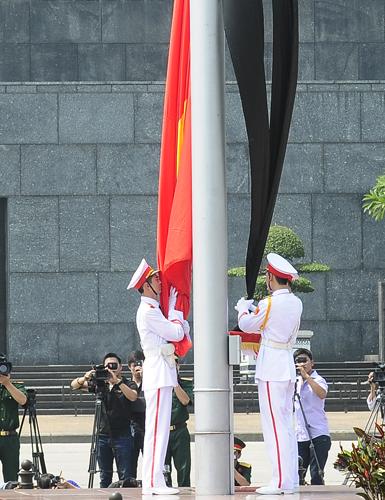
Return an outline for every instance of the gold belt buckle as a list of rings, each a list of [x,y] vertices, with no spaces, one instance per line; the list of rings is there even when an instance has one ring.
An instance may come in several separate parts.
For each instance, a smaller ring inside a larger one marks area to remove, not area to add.
[[[6,436],[10,435],[10,431],[1,430],[0,432],[0,436]]]
[[[170,431],[172,431],[176,429],[176,426],[174,425],[170,425]]]

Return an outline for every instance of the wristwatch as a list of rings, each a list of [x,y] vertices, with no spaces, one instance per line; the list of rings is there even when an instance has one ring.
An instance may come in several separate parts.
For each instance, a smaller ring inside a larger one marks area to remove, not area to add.
[[[123,380],[119,380],[121,381],[114,385],[117,387],[120,387],[121,384],[123,384]]]

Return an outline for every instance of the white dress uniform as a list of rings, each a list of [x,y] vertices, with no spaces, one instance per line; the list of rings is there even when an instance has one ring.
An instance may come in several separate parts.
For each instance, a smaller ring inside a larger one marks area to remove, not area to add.
[[[261,331],[261,343],[256,363],[256,372],[255,377],[258,384],[258,392],[262,427],[264,439],[272,466],[272,479],[264,494],[268,494],[268,490],[280,492],[291,492],[298,487],[298,455],[293,414],[293,404],[294,386],[296,375],[292,349],[296,339],[303,307],[301,300],[287,289],[278,289],[272,293],[271,297],[260,301],[256,310],[251,313],[241,303],[238,307],[238,321],[240,329],[249,333],[257,333]],[[262,332],[261,329],[268,310],[268,316],[267,321]],[[269,271],[275,274],[274,269],[270,266]],[[288,262],[291,269],[295,270]]]
[[[145,431],[144,440],[142,470],[142,494],[148,493],[169,494],[178,490],[166,487],[163,471],[169,437],[173,387],[177,386],[177,376],[174,353],[174,346],[168,342],[180,341],[189,330],[188,322],[183,320],[183,315],[177,311],[172,311],[172,320],[166,319],[159,307],[158,301],[148,297],[142,296],[140,305],[137,312],[136,321],[145,358],[143,365],[143,381],[142,385],[146,403]],[[128,288],[140,288],[148,276],[157,273],[143,260],[135,274]]]

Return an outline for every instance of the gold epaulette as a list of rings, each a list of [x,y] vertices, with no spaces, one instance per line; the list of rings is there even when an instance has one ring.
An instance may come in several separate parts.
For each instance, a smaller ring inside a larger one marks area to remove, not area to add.
[[[250,468],[252,467],[251,464],[250,464],[243,462],[239,462],[239,466],[240,465],[246,468]]]

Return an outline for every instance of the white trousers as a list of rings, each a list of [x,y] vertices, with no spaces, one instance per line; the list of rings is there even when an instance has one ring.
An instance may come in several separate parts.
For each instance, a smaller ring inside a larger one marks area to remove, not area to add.
[[[298,454],[294,423],[293,403],[294,383],[287,381],[272,381],[270,382],[258,380],[258,392],[262,429],[265,443],[272,467],[272,478],[269,486],[286,490],[291,490],[299,485],[298,474]]]
[[[173,387],[170,386],[144,392],[146,404],[145,428],[142,469],[142,485],[143,489],[162,487],[166,486],[163,472],[165,459],[169,438],[171,416],[172,394]]]

